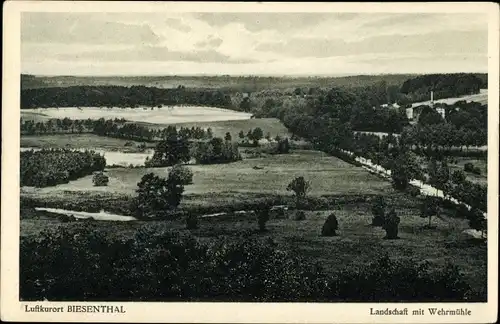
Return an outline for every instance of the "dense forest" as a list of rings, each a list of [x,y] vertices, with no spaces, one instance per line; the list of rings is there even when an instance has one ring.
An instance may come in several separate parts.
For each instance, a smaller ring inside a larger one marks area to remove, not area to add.
[[[487,88],[487,79],[471,74],[460,73],[458,74],[436,74],[424,75],[413,78],[406,81],[402,84],[400,91],[403,94],[412,102],[421,101],[421,98],[426,98],[423,100],[428,100],[430,92],[434,91],[434,99],[438,99],[454,97],[479,93],[480,88],[481,89]]]
[[[139,106],[156,107],[160,107],[163,105],[179,105],[184,104],[188,105],[213,106],[222,108],[231,106],[231,100],[229,95],[219,90],[205,90],[191,89],[180,86],[176,88],[166,89],[162,89],[153,87],[137,86],[126,87],[120,86],[72,86],[70,87],[59,87],[32,89],[26,89],[21,91],[21,109],[32,108],[61,107],[130,107],[134,108]]]
[[[61,149],[44,149],[39,151],[29,150],[20,153],[20,182],[21,186],[29,186],[42,187],[53,186],[71,181],[91,174],[95,171],[102,171],[106,164],[105,158],[101,155],[92,151],[84,151]]]

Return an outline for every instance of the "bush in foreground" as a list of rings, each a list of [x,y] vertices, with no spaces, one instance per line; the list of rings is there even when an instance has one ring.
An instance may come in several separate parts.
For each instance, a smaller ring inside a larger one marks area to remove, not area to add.
[[[137,231],[134,237],[122,239],[105,232],[99,224],[83,222],[72,228],[61,227],[56,230],[42,232],[39,237],[21,237],[20,252],[20,300],[81,301],[245,301],[249,302],[318,301],[466,301],[471,292],[462,275],[455,267],[432,267],[427,263],[418,263],[412,260],[393,260],[386,257],[356,269],[342,270],[327,275],[321,267],[306,260],[269,240],[243,239],[233,238],[219,239],[214,243],[202,244],[190,236],[183,237],[170,232],[164,227],[144,226]]]
[[[338,230],[338,221],[335,215],[333,213],[329,215],[322,228],[321,235],[324,236],[335,236],[337,235],[336,231]]]
[[[387,206],[383,196],[377,196],[372,206],[372,212],[373,216],[372,223],[373,226],[382,226],[384,222],[385,214],[385,210]]]
[[[301,210],[298,210],[294,213],[292,213],[291,218],[292,220],[299,221],[305,220],[305,212]]]
[[[398,229],[400,221],[400,217],[398,217],[393,207],[384,218],[384,222],[382,226],[386,233],[385,239],[398,239]]]

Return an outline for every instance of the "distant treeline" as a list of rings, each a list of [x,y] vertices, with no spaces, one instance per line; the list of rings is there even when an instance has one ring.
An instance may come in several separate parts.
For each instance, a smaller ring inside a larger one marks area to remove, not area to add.
[[[219,90],[206,90],[190,89],[180,86],[176,88],[164,89],[152,87],[138,86],[125,87],[121,86],[71,86],[69,87],[55,87],[49,88],[27,89],[21,91],[21,109],[34,108],[59,107],[130,107],[134,108],[139,106],[160,107],[163,105],[178,105],[183,104],[227,108],[231,106],[231,100],[229,95]]]
[[[176,126],[171,125],[161,129],[154,129],[132,123],[127,123],[125,119],[106,119],[102,118],[95,120],[90,119],[80,120],[74,120],[67,118],[62,119],[51,119],[44,122],[35,122],[32,120],[21,120],[20,127],[21,134],[26,135],[36,135],[76,133],[92,133],[101,136],[106,136],[141,141],[151,141],[164,139],[173,133],[189,139],[209,139],[213,136],[211,128],[205,129],[198,127],[181,127],[177,130]]]
[[[341,86],[354,87],[371,85],[384,80],[390,85],[400,86],[406,80],[416,75],[411,74],[377,75],[337,76],[304,76],[300,77],[282,76],[232,76],[228,75],[208,76],[128,76],[124,77],[108,76],[38,76],[21,74],[21,89],[81,86],[134,86],[139,85],[163,88],[175,88],[181,85],[188,88],[211,89],[217,89],[234,92],[252,92],[270,89],[292,90],[298,87],[322,87]]]

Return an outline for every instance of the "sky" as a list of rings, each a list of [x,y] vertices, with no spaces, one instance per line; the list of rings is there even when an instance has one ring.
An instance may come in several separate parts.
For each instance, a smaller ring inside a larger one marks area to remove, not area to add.
[[[488,27],[486,14],[472,13],[283,13],[270,12],[266,13],[192,13],[175,12],[149,13],[107,13],[23,12],[21,18],[21,73],[40,75],[200,75],[336,75],[420,73],[487,72]]]

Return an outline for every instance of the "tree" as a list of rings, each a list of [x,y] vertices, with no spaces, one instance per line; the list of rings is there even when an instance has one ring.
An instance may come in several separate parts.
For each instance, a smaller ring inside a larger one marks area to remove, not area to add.
[[[240,103],[240,110],[246,112],[250,111],[251,107],[250,101],[249,97],[245,97]]]
[[[182,184],[183,185],[189,185],[193,183],[193,173],[190,168],[178,164],[173,167],[170,171],[169,176],[177,182]]]
[[[487,230],[487,221],[483,214],[480,210],[476,209],[473,208],[468,215],[469,225],[471,228],[477,230],[481,232],[481,238],[484,238],[484,235]]]
[[[263,137],[263,132],[261,128],[259,127],[257,127],[253,130],[252,135],[252,140],[254,141],[254,145],[257,146],[260,139],[261,140]]]
[[[335,236],[337,235],[336,231],[338,230],[338,221],[335,215],[333,213],[328,216],[322,228],[321,235],[324,236]]]
[[[213,137],[213,132],[211,128],[208,128],[207,131],[207,137],[208,139],[212,139]]]
[[[190,159],[189,142],[185,137],[181,137],[170,135],[167,139],[159,142],[156,146],[152,159],[148,161],[148,167],[167,166],[171,166],[180,163],[184,162],[188,162]]]
[[[230,142],[232,140],[232,136],[231,136],[230,132],[226,132],[225,136],[225,140],[226,142]]]
[[[100,171],[96,172],[95,172],[92,179],[94,186],[107,186],[109,181],[109,177],[102,172]]]
[[[383,196],[377,196],[372,206],[372,212],[373,216],[372,223],[373,226],[383,226],[385,215],[385,210],[387,206],[387,205]]]
[[[436,196],[439,189],[444,189],[445,185],[450,179],[450,173],[449,168],[445,160],[439,163],[435,159],[431,158],[428,165],[429,183],[436,188]]]
[[[288,138],[283,139],[279,138],[278,140],[277,151],[278,154],[285,154],[289,153],[290,149],[290,144]]]
[[[137,184],[138,188],[136,190],[137,196],[135,200],[136,209],[140,216],[145,217],[149,217],[176,209],[180,203],[184,191],[184,187],[177,175],[169,173],[168,179],[157,176],[153,173],[148,173],[142,177],[140,182]]]
[[[289,191],[293,191],[295,195],[296,199],[296,206],[299,210],[302,205],[303,200],[305,199],[306,195],[310,188],[310,184],[309,181],[306,181],[303,176],[299,176],[301,177],[297,177],[290,182],[287,187],[288,192]]]
[[[442,116],[434,109],[428,106],[424,106],[421,113],[419,117],[418,124],[421,125],[430,125],[441,124],[445,123],[445,122]]]
[[[240,139],[244,139],[245,137],[245,135],[243,131],[241,130],[238,135]]]
[[[266,207],[258,210],[257,211],[258,223],[260,232],[264,232],[266,230],[265,226],[270,217],[270,212],[269,208]]]
[[[423,201],[420,207],[420,217],[424,218],[428,218],[429,222],[427,226],[427,228],[433,228],[432,223],[432,216],[436,215],[438,218],[440,214],[440,208],[438,198],[434,197],[426,196]]]
[[[386,233],[385,239],[398,239],[398,227],[400,222],[400,218],[396,213],[393,207],[391,209],[387,215],[384,220],[383,226],[382,226]]]
[[[393,185],[396,189],[405,190],[412,179],[418,179],[422,177],[422,172],[417,162],[415,155],[409,152],[401,152],[394,161],[392,165],[391,172],[391,176]]]

